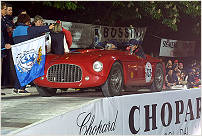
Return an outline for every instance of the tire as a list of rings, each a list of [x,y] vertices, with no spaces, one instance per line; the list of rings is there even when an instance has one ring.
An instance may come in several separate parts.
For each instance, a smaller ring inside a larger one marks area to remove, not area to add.
[[[36,88],[39,93],[40,96],[45,97],[50,97],[56,95],[56,91],[58,90],[54,88],[50,88],[38,86],[36,84]]]
[[[121,92],[123,88],[123,71],[122,66],[119,62],[115,62],[112,66],[110,73],[108,76],[107,80],[106,81],[101,87],[102,92],[105,97],[111,97],[121,95]]]
[[[164,76],[163,67],[161,63],[158,63],[156,66],[154,78],[154,80],[151,86],[151,91],[157,91],[157,92],[162,90],[163,88],[164,80]]]

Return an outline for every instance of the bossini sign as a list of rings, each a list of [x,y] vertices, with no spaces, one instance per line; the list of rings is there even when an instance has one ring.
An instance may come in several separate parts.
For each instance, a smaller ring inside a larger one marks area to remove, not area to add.
[[[96,26],[94,32],[95,30],[95,35],[99,36],[98,37],[98,41],[101,42],[113,40],[116,40],[118,42],[126,42],[130,40],[131,39],[135,39],[137,41],[142,42],[144,38],[146,31],[147,28],[145,27],[117,27],[101,26]],[[97,34],[96,32],[97,30]]]
[[[122,96],[110,98],[104,98],[95,100],[88,104],[77,109],[58,116],[46,121],[42,121],[36,124],[27,127],[23,129],[12,134],[13,135],[23,136],[44,135],[55,135],[59,136],[66,135],[130,135],[134,134],[143,135],[190,135],[200,135],[200,126],[201,104],[201,96],[200,89],[193,89],[189,90],[176,90],[151,93],[139,94]]]

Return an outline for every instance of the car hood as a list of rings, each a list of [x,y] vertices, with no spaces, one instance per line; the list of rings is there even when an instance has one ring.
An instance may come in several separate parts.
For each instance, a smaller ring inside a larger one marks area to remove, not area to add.
[[[95,61],[101,57],[103,56],[117,54],[117,52],[120,52],[116,50],[112,51],[114,50],[108,51],[110,50],[94,49],[84,49],[86,50],[82,49],[84,50],[77,50],[70,53],[67,53],[63,55],[55,55],[51,54],[47,55],[47,59],[48,63],[53,62],[63,62],[63,61],[71,63],[72,62],[81,62],[85,63],[86,62]]]

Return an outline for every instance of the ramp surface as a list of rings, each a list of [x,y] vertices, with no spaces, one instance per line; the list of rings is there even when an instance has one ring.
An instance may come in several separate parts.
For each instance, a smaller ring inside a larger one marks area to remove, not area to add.
[[[40,97],[37,92],[35,88],[35,87],[31,88],[27,88],[33,94],[28,96],[14,95],[11,93],[13,89],[6,89],[8,90],[3,89],[4,92],[9,92],[4,96],[2,96],[1,103],[1,135],[5,135],[22,128],[37,122],[51,118],[62,113],[70,111],[88,103],[94,100],[100,98],[98,97],[67,97],[62,95],[51,97]]]

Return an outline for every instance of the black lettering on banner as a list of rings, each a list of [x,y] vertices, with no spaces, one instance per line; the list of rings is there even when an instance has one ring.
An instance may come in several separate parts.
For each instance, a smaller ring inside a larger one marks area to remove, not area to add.
[[[82,135],[96,135],[112,131],[115,131],[116,126],[116,122],[118,114],[118,110],[117,113],[116,113],[114,121],[103,122],[103,120],[101,120],[99,121],[99,125],[95,124],[95,114],[94,116],[91,112],[89,113],[84,112],[80,114],[79,115],[77,118],[77,125],[80,129],[79,130],[79,134]]]
[[[139,127],[137,131],[135,128],[134,123],[134,116],[135,110],[138,110],[139,112],[139,116],[140,114],[140,108],[136,106],[133,106],[130,111],[129,116],[129,127],[132,134],[137,134],[139,132],[140,128]]]
[[[80,116],[81,115],[87,113],[85,112],[81,113],[77,118],[77,124],[80,128],[80,132],[84,131],[82,130],[84,129],[88,130],[87,129],[86,123],[90,120],[91,116],[90,112],[89,115],[88,113],[86,117],[85,115],[85,117],[80,125],[79,124],[78,119]]]
[[[153,104],[152,107],[152,115],[153,116],[149,117],[149,105],[146,105],[144,106],[145,110],[145,130],[143,131],[147,132],[145,131],[150,131],[150,126],[149,119],[152,119],[152,130],[157,129],[156,122],[156,108],[157,104]]]
[[[136,39],[139,40],[143,40],[143,30],[137,28],[137,35]]]
[[[187,115],[190,114],[190,120],[194,120],[193,110],[192,109],[192,104],[191,99],[188,99],[188,103],[186,112],[185,123],[187,120]],[[189,113],[188,111],[189,108]]]
[[[179,124],[180,122],[179,118],[180,114],[183,114],[184,108],[184,104],[182,100],[174,102],[176,103],[176,120],[175,124]],[[180,106],[178,105],[181,105],[181,111],[180,108],[179,109]]]
[[[134,38],[133,35],[134,33],[135,35],[134,29],[129,29],[130,33],[130,38]]]
[[[119,28],[119,30],[118,37],[121,38],[122,38],[123,34],[122,28]]]
[[[115,28],[111,28],[111,37],[114,38],[115,38],[116,34],[116,29]]]
[[[163,47],[167,47],[167,42],[165,41],[163,41]]]
[[[174,48],[176,46],[176,42],[163,41],[163,47],[167,47]]]
[[[129,33],[128,28],[125,28],[125,38],[128,38],[129,37]]]
[[[176,42],[171,42],[170,47],[172,48],[176,47]]]
[[[197,98],[196,97],[197,107],[197,115],[196,119],[199,119],[200,118],[201,110],[201,97]]]
[[[163,125],[163,126],[167,127],[165,126],[169,126],[172,120],[172,109],[171,104],[167,102],[168,103],[164,103],[162,106],[161,111],[161,121]],[[168,108],[168,122],[166,125],[165,120],[165,108],[167,104]]]
[[[109,29],[107,27],[103,27],[104,31],[103,29],[104,33],[103,36],[104,34],[104,38],[108,37],[108,33]]]

